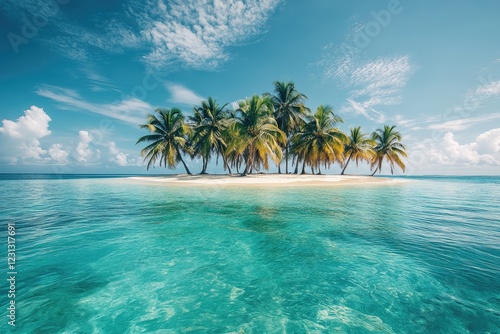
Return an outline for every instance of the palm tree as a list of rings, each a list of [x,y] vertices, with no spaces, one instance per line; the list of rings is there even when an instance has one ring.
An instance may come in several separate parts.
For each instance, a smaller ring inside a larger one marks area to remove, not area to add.
[[[196,153],[202,156],[203,164],[201,174],[206,174],[206,170],[211,157],[212,152],[216,154],[218,160],[218,156],[222,156],[224,163],[224,169],[228,168],[230,174],[231,172],[229,166],[226,162],[225,151],[227,144],[223,134],[227,129],[229,125],[228,113],[225,109],[226,105],[219,106],[215,100],[209,97],[207,101],[203,101],[200,107],[194,109],[194,116],[190,117],[190,119],[194,124],[193,146]]]
[[[381,173],[382,164],[385,158],[389,162],[391,169],[391,174],[393,174],[395,164],[402,169],[403,173],[405,170],[405,164],[402,162],[401,157],[407,157],[406,148],[401,142],[402,138],[401,134],[397,131],[395,131],[395,126],[384,125],[384,129],[377,129],[372,135],[372,139],[375,141],[376,145],[374,149],[375,153],[371,163],[371,168],[374,168],[372,176],[377,172]]]
[[[374,154],[373,147],[376,143],[371,139],[366,137],[367,135],[361,132],[361,127],[350,128],[350,136],[347,142],[344,146],[344,155],[347,159],[342,170],[341,175],[343,175],[351,159],[352,159],[356,162],[356,166],[358,166],[359,161],[371,161]]]
[[[336,128],[336,124],[343,121],[340,117],[334,114],[333,109],[329,106],[320,105],[317,109],[315,114],[307,117],[307,122],[302,131],[294,135],[293,142],[294,150],[303,161],[302,173],[305,173],[305,165],[309,164],[313,173],[316,166],[318,170],[321,174],[320,166],[323,162],[326,168],[336,161],[343,162],[344,143],[347,138],[343,132]]]
[[[272,115],[273,107],[270,97],[261,97],[256,95],[240,103],[232,126],[233,140],[228,150],[244,156],[246,162],[246,166],[243,175],[250,173],[253,169],[259,170],[261,165],[267,170],[269,167],[269,157],[277,164],[282,160],[282,154],[281,145],[286,145],[286,136],[278,127],[276,121]]]
[[[140,125],[140,128],[147,128],[152,134],[141,137],[136,143],[147,142],[153,142],[141,150],[141,154],[145,160],[149,159],[146,170],[158,160],[166,167],[172,169],[176,167],[179,161],[183,164],[187,174],[192,175],[183,159],[182,154],[189,151],[186,137],[188,136],[191,130],[189,126],[184,123],[184,117],[179,109],[175,108],[169,109],[158,108],[155,111],[158,115],[148,114],[148,124]]]
[[[289,81],[274,81],[274,88],[275,96],[268,93],[263,95],[270,97],[274,108],[274,116],[278,125],[279,129],[285,133],[287,140],[285,147],[285,171],[288,175],[288,160],[290,145],[290,139],[293,133],[299,128],[300,124],[304,122],[303,117],[309,109],[305,107],[303,103],[308,97],[296,90],[293,82]],[[281,173],[280,163],[278,165],[278,172]]]

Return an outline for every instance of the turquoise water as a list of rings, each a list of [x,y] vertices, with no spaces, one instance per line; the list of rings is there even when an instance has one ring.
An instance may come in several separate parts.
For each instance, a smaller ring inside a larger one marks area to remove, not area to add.
[[[328,188],[276,188],[194,187],[186,188],[136,184],[115,178],[0,176],[0,204],[2,268],[6,268],[7,222],[16,222],[16,333],[469,333],[500,333],[500,177],[447,178],[410,178],[408,183],[395,186],[363,186]],[[8,332],[7,317],[1,316],[0,333]],[[2,291],[2,305],[8,305],[7,295]]]

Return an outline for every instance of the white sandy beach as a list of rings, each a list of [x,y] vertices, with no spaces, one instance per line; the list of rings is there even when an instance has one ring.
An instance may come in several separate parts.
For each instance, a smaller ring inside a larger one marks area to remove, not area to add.
[[[331,175],[327,175],[263,174],[253,174],[245,176],[235,175],[184,175],[147,176],[135,177],[128,177],[127,180],[134,182],[143,183],[173,185],[195,185],[218,186],[224,185],[233,186],[262,186],[266,185],[275,186],[334,186],[357,185],[381,185],[400,184],[408,181],[405,180],[389,178],[365,176]]]

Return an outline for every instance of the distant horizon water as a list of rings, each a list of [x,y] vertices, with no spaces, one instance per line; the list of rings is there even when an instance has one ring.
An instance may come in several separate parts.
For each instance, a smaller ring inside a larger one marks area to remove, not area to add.
[[[416,181],[393,185],[349,187],[187,187],[152,186],[121,181],[122,174],[69,174],[35,177],[31,174],[0,174],[1,249],[7,250],[9,230],[15,228],[15,297],[3,296],[4,314],[0,327],[2,334],[12,330],[6,308],[10,300],[15,300],[15,333],[174,333],[181,332],[304,333],[309,332],[370,333],[497,333],[500,327],[500,176],[403,176]],[[9,270],[4,259],[4,277]]]

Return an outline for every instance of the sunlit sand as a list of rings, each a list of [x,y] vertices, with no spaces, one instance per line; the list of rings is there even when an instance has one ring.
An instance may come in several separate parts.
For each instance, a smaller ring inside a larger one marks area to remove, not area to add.
[[[128,181],[143,183],[174,185],[200,185],[215,186],[220,185],[251,186],[255,185],[260,186],[335,186],[376,184],[381,185],[400,184],[408,181],[405,180],[379,177],[363,176],[337,175],[322,175],[268,174],[253,174],[245,176],[235,175],[188,175],[184,174],[182,175],[150,176],[132,177],[127,178]]]

